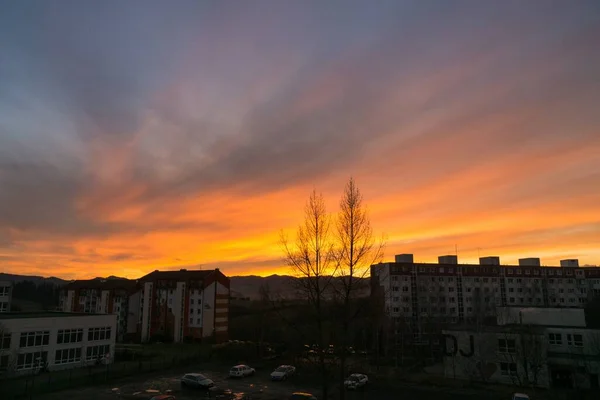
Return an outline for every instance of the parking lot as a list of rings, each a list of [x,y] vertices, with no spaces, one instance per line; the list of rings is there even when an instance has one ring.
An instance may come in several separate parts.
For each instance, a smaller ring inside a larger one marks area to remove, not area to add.
[[[204,368],[192,369],[186,372],[198,372],[203,374],[214,381],[219,391],[210,391],[194,389],[182,388],[180,381],[182,374],[168,372],[148,377],[125,379],[117,384],[110,386],[100,386],[63,391],[46,395],[37,398],[52,400],[64,399],[75,400],[91,399],[98,400],[132,399],[136,398],[143,399],[147,397],[138,393],[150,389],[164,393],[169,390],[176,396],[177,400],[197,400],[203,398],[214,398],[215,394],[223,390],[231,391],[231,398],[237,399],[248,398],[259,400],[278,399],[287,399],[294,391],[302,391],[317,394],[318,385],[305,384],[303,380],[291,378],[285,381],[272,382],[269,376],[271,371],[258,371],[254,376],[242,378],[228,378],[228,369]]]
[[[139,393],[149,389],[162,393],[169,391],[179,400],[201,400],[215,399],[217,393],[227,390],[231,394],[222,400],[287,400],[293,392],[299,391],[311,393],[320,399],[321,395],[318,382],[312,380],[306,376],[299,375],[283,381],[273,382],[269,378],[271,370],[260,370],[253,376],[237,379],[228,377],[228,367],[212,365],[202,367],[190,368],[185,371],[166,371],[162,373],[155,373],[140,377],[125,378],[111,385],[104,385],[74,389],[37,396],[33,399],[52,400],[149,400],[152,396]],[[365,388],[347,393],[347,400],[390,400],[402,397],[425,400],[473,400],[481,398],[482,392],[465,391],[440,387],[436,388],[419,385],[404,384],[398,382],[391,385],[373,382]],[[213,380],[219,391],[212,391],[192,389],[182,389],[180,379],[185,372],[198,372]],[[502,399],[499,393],[487,392],[484,396],[490,400]],[[332,387],[332,394],[337,389]]]

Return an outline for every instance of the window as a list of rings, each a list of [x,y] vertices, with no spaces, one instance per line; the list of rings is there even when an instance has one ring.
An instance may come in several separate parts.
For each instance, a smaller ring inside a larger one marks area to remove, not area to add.
[[[455,297],[450,297],[449,300],[450,303],[455,303],[456,301]]]
[[[558,333],[549,333],[549,344],[554,345],[561,345],[562,343],[562,334]]]
[[[426,313],[427,312],[427,308],[425,307],[421,307],[421,311],[422,313]]]
[[[10,293],[10,286],[1,286],[0,289],[0,296],[8,296]]]
[[[483,278],[483,282],[486,283],[490,280],[487,278]]]
[[[6,349],[10,349],[11,339],[11,334],[9,333],[3,333],[5,334],[0,334],[0,350]]]
[[[0,312],[7,312],[8,310],[8,303],[4,302],[0,302]]]
[[[455,287],[454,289],[454,287],[450,287],[449,290],[449,292],[454,292]]]
[[[9,354],[0,356],[0,371],[5,371],[8,369],[9,363]]]
[[[59,330],[57,336],[57,344],[68,343],[75,343],[83,341],[83,329],[73,329]]]
[[[510,287],[512,288],[509,288],[509,292],[512,292],[510,293],[514,292],[514,288]]]
[[[570,335],[572,334],[567,334],[567,341],[568,345],[572,345],[576,347],[583,347],[583,338],[581,334],[576,334]]]
[[[515,281],[514,280],[513,278],[508,278],[508,283],[511,284]]]
[[[20,346],[21,348],[38,346],[47,345],[49,344],[49,331],[35,331],[31,332],[25,332],[21,333],[20,338]]]
[[[392,309],[394,313],[398,313],[399,311],[399,307],[393,307],[393,309]]]
[[[407,286],[403,286],[403,290],[404,292],[408,292],[409,291],[409,287]]]
[[[513,297],[512,296],[509,300],[510,303],[514,303],[515,302],[515,298]]]
[[[105,340],[110,339],[111,333],[111,327],[101,327],[99,328],[90,328],[88,331],[88,341],[103,340]]]
[[[71,348],[69,349],[56,350],[55,357],[55,361],[54,359],[55,364],[65,364],[69,363],[80,362],[81,358],[81,348]]]
[[[501,354],[502,353],[514,354],[516,350],[516,343],[514,339],[498,339],[498,350]]]
[[[403,311],[407,313],[410,312],[410,308],[408,307],[403,307]]]
[[[517,370],[516,363],[511,363],[501,362],[500,365],[501,374],[505,376],[514,376],[517,374]]]
[[[191,303],[193,306],[194,302],[194,300],[193,297],[190,301],[190,305]],[[396,278],[395,276],[394,278]]]
[[[22,353],[18,355],[16,370],[30,369],[43,366],[47,359],[47,351],[37,351],[39,352]]]
[[[397,286],[393,286],[392,290],[395,291],[399,291],[399,287]]]
[[[110,353],[110,346],[108,345],[101,345],[99,346],[91,346],[87,347],[86,354],[86,360],[93,360],[104,357],[105,355]]]
[[[191,314],[194,314],[194,309],[193,308],[189,310],[190,315]]]
[[[197,324],[200,325],[201,324],[201,320],[199,317],[197,320]]]
[[[468,307],[467,310],[467,312],[472,312],[473,308],[472,310],[472,307]]]
[[[190,318],[189,321],[190,324],[193,324],[193,318]]]

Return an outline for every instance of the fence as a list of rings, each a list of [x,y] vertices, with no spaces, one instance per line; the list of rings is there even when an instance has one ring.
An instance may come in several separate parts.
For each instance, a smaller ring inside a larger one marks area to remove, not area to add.
[[[107,383],[125,377],[177,367],[182,367],[203,361],[199,354],[190,356],[165,356],[155,359],[141,361],[124,361],[111,364],[88,367],[74,368],[66,370],[45,372],[34,375],[21,376],[9,379],[0,380],[1,398],[5,400],[34,399],[51,392],[85,386],[89,386]]]

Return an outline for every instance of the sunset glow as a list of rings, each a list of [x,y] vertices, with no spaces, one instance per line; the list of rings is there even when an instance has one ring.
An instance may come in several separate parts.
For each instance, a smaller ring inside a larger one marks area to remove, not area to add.
[[[374,232],[387,236],[386,260],[398,253],[414,253],[416,262],[437,262],[437,255],[458,253],[460,262],[476,262],[478,256],[499,255],[504,265],[525,257],[541,257],[543,265],[555,265],[563,258],[578,258],[581,264],[600,264],[600,9],[598,2],[451,2],[436,2],[277,2],[76,2],[62,9],[51,2],[15,2],[0,14],[0,35],[3,39],[0,67],[0,272],[78,278],[114,275],[135,278],[156,269],[221,268],[227,275],[290,273],[281,261],[280,230],[292,233],[302,218],[303,206],[313,187],[324,193],[330,212],[335,212],[346,181],[353,175],[369,208]]]

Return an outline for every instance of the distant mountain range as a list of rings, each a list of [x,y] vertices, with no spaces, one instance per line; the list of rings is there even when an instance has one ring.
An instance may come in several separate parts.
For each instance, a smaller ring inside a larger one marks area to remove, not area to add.
[[[285,298],[291,298],[295,297],[295,292],[292,283],[295,278],[285,275],[273,275],[265,277],[251,275],[247,276],[230,276],[231,285],[230,289],[233,297],[240,298],[246,298],[252,300],[256,300],[260,298],[261,287],[268,287],[269,291],[275,296]],[[71,281],[55,277],[49,277],[20,275],[0,273],[0,281],[10,281],[15,283],[26,281],[30,281],[36,284],[48,283],[58,286],[64,285]],[[126,279],[114,276],[103,278],[99,277],[93,279]],[[368,295],[367,289],[364,295]]]

